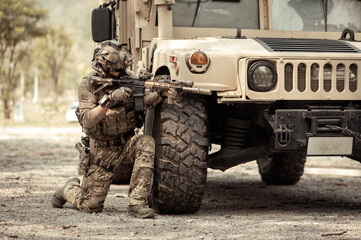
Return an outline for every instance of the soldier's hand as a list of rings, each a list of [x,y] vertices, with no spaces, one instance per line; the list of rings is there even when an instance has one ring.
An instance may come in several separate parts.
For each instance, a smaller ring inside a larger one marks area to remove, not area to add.
[[[157,92],[150,92],[146,94],[144,98],[144,104],[147,106],[153,106],[157,104],[158,103],[159,95]]]
[[[166,91],[162,91],[160,94],[161,97],[162,95],[163,100],[166,96],[168,98],[168,102],[169,104],[173,104],[176,99],[178,95],[178,94],[177,90],[176,90],[172,88],[170,88],[170,89]]]
[[[166,94],[168,97],[168,102],[174,102],[176,99],[178,95],[178,93],[175,89],[171,88],[167,91],[167,94]]]
[[[130,88],[124,87],[122,87],[117,89],[110,94],[111,101],[114,102],[124,102],[124,103],[132,101],[131,100],[132,90]]]

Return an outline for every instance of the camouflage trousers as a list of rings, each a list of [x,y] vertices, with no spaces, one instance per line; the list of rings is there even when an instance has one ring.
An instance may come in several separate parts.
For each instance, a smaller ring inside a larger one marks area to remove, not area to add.
[[[145,135],[135,135],[123,146],[119,147],[95,148],[94,159],[100,159],[105,162],[108,162],[116,166],[120,163],[130,162],[134,163],[133,170],[129,185],[128,204],[129,206],[146,204],[147,197],[150,191],[151,184],[153,173],[154,165],[155,143],[152,137]],[[90,167],[81,184],[74,184],[67,189],[64,194],[67,201],[75,206],[82,211],[87,212],[101,212],[104,207],[104,202],[108,193],[113,177],[113,172],[97,165],[93,163]]]

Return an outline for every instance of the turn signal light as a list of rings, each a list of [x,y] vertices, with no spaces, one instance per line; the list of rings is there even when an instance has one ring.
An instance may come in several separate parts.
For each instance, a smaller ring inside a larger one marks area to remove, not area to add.
[[[186,61],[188,67],[191,72],[196,73],[202,73],[206,72],[210,64],[210,60],[208,56],[204,52],[200,51],[196,51],[189,56]]]
[[[191,64],[198,65],[207,65],[209,60],[208,59],[207,55],[204,53],[200,51],[193,53],[190,60]]]

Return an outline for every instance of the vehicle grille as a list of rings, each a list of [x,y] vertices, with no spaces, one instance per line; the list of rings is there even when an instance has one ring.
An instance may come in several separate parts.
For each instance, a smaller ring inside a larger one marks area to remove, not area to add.
[[[284,38],[255,38],[259,43],[269,51],[273,52],[273,51],[296,52],[326,52],[349,53],[360,53],[361,51],[355,47],[351,45],[346,42],[337,40],[305,39],[298,39],[294,38],[290,39]]]
[[[360,83],[358,83],[361,69],[360,63],[334,61],[332,64],[327,61],[312,62],[311,60],[303,61],[286,60],[283,69],[281,69],[284,75],[284,90],[287,92],[311,92],[315,93],[318,92],[331,93],[356,92]]]
[[[272,90],[264,92],[258,92],[247,87],[245,93],[245,99],[255,101],[300,100],[350,100],[361,101],[361,61],[359,58],[347,59],[346,58],[338,59],[327,58],[321,59],[299,59],[291,58],[271,59],[269,61],[275,64],[277,71],[277,83]],[[239,64],[240,76],[247,77],[245,67],[250,66],[256,59],[241,59]]]

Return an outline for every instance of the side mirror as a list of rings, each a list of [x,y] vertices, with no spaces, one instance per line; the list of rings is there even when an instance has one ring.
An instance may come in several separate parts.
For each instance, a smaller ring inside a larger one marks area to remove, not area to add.
[[[112,14],[110,9],[108,8],[97,8],[92,11],[92,17],[91,21],[92,29],[92,37],[94,42],[99,42],[112,39],[112,23],[111,18]]]

